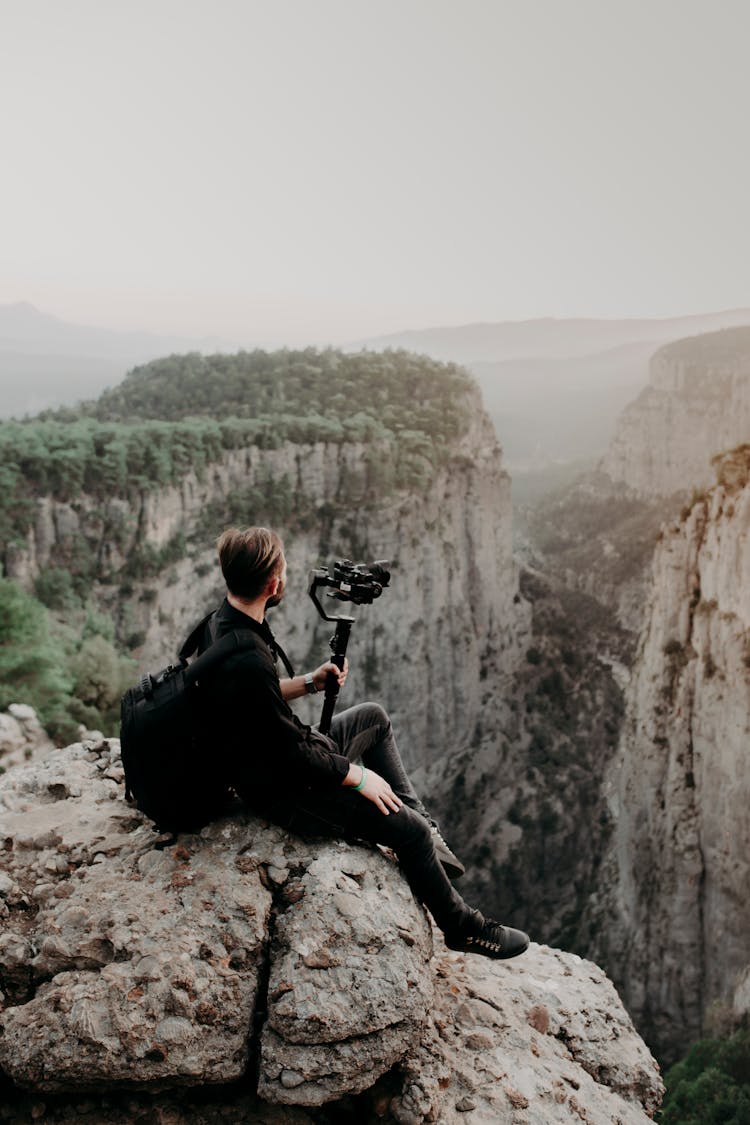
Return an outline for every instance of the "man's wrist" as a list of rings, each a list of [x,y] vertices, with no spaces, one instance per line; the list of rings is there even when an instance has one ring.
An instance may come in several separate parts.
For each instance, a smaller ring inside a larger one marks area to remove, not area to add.
[[[312,673],[310,672],[304,675],[304,689],[306,694],[315,694],[318,690]]]

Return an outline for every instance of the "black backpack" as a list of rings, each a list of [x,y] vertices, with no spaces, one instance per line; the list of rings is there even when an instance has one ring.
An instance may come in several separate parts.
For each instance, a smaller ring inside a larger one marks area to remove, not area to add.
[[[144,674],[136,686],[129,689],[122,697],[120,734],[127,800],[134,799],[138,808],[153,820],[160,829],[175,832],[197,829],[219,812],[226,799],[227,786],[221,777],[213,777],[206,765],[212,762],[211,748],[207,743],[207,708],[200,704],[200,679],[233,653],[252,647],[257,642],[251,630],[236,630],[217,640],[189,664],[187,658],[195,653],[213,614],[209,614],[192,631],[178,653],[178,663],[169,665],[157,674]]]

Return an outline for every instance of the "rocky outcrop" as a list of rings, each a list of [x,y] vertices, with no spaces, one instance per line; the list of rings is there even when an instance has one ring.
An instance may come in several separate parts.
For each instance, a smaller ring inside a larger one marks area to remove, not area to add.
[[[261,995],[267,1010],[260,1050],[262,1091],[272,1101],[317,1104],[352,1090],[352,1054],[359,1051],[367,1060],[355,1081],[368,1086],[400,1057],[425,1019],[431,998],[430,929],[394,865],[381,856],[332,842],[315,848],[243,817],[212,825],[199,837],[184,837],[174,846],[160,848],[152,828],[120,800],[121,769],[116,745],[78,745],[52,755],[41,767],[13,771],[3,792],[4,888],[7,930],[0,942],[6,1009],[0,1041],[0,1065],[15,1082],[45,1091],[91,1089],[115,1083],[144,1086],[230,1082],[240,1079],[247,1067],[255,1013]]]
[[[750,435],[750,327],[740,327],[681,340],[660,349],[651,359],[649,385],[624,411],[600,468],[616,483],[620,483],[642,498],[665,496],[707,487],[713,480],[711,461],[714,455],[747,440]]]
[[[6,711],[0,712],[0,770],[4,771],[15,766],[47,754],[53,748],[53,743],[44,730],[33,708],[24,704],[11,704]]]
[[[596,936],[591,947],[609,968],[646,1039],[671,1059],[702,1032],[717,1006],[742,1008],[750,955],[750,906],[747,895],[750,870],[748,735],[750,731],[750,458],[746,447],[718,461],[719,483],[680,520],[665,527],[654,558],[652,590],[640,642],[619,754],[611,778],[616,827],[606,872],[589,916]]]
[[[75,744],[39,763],[15,768],[1,780],[2,840],[0,971],[0,1068],[14,1084],[0,1109],[0,1121],[138,1121],[157,1105],[174,1123],[225,1120],[228,1112],[276,1123],[310,1121],[309,1109],[333,1101],[355,1121],[372,1113],[395,1122],[464,1121],[564,1122],[574,1115],[599,1122],[645,1122],[662,1092],[658,1072],[607,979],[595,965],[538,945],[512,963],[495,963],[446,951],[390,857],[376,848],[294,838],[241,812],[177,840],[160,836],[121,800],[121,769],[116,741]]]

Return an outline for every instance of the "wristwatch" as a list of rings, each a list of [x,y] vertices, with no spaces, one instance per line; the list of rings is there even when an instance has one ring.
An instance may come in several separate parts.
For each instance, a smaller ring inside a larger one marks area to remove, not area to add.
[[[318,691],[314,681],[312,673],[308,672],[304,677],[305,692],[308,694],[314,694]]]

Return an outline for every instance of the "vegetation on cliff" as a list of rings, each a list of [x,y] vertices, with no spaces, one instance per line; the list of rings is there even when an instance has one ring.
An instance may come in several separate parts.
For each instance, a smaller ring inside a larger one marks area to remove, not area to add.
[[[728,1038],[711,1038],[702,1040],[694,1045],[685,1059],[672,1067],[665,1075],[666,1093],[658,1119],[663,1125],[746,1125],[750,1122],[750,1031],[740,1030]]]
[[[745,443],[731,450],[716,455],[712,460],[718,484],[723,486],[730,493],[735,493],[744,488],[750,479],[750,444]]]
[[[481,752],[483,715],[478,713],[472,748],[445,760],[439,817],[467,863],[466,885],[488,913],[506,914],[512,903],[513,922],[535,935],[536,940],[585,953],[588,934],[582,923],[583,910],[598,877],[598,865],[613,824],[600,779],[605,764],[614,756],[624,699],[610,668],[613,663],[625,664],[631,657],[632,641],[606,608],[592,598],[530,571],[521,571],[520,592],[533,609],[531,633],[523,662],[517,667],[510,702],[511,715],[499,753],[494,745],[486,759]]]
[[[435,469],[455,453],[455,442],[468,427],[475,386],[470,375],[461,368],[404,352],[343,354],[330,349],[168,357],[133,370],[119,385],[80,407],[49,411],[29,420],[0,422],[0,561],[26,550],[42,496],[80,508],[99,539],[91,542],[85,533],[59,534],[54,554],[35,577],[34,595],[6,586],[1,594],[10,608],[25,604],[26,632],[16,635],[18,656],[11,659],[12,645],[4,647],[6,662],[0,669],[0,700],[32,702],[51,732],[72,737],[74,720],[111,733],[115,722],[114,708],[127,664],[102,622],[92,633],[93,583],[110,584],[124,602],[144,578],[154,577],[198,546],[204,547],[222,525],[253,519],[293,530],[325,525],[336,514],[370,509],[399,490],[424,491]],[[190,472],[201,478],[231,450],[273,450],[285,445],[357,443],[360,454],[335,493],[313,511],[294,474],[271,472],[262,458],[242,486],[208,501],[197,519],[157,547],[138,533],[135,514],[143,494],[180,484]],[[125,608],[118,616],[117,641],[125,650],[137,648],[144,636]],[[97,665],[104,669],[115,694],[94,683]],[[119,507],[107,503],[115,496],[129,502]],[[155,593],[148,589],[137,594],[141,601]]]
[[[284,442],[362,442],[377,446],[377,456],[367,459],[368,487],[373,499],[398,487],[420,487],[430,469],[448,457],[451,443],[468,425],[467,391],[474,387],[470,376],[460,368],[403,352],[345,354],[331,350],[263,351],[206,357],[196,354],[170,357],[133,370],[118,387],[75,409],[66,408],[22,422],[0,424],[0,543],[23,536],[34,519],[36,497],[48,494],[60,500],[74,500],[82,491],[94,496],[126,496],[178,483],[189,469],[200,474],[227,450],[247,447],[276,448]]]
[[[135,668],[134,662],[116,650],[111,621],[91,610],[82,615],[80,626],[74,627],[55,620],[40,601],[10,580],[0,578],[0,711],[12,703],[21,701],[32,705],[50,734],[60,741],[75,739],[79,722],[90,729],[115,730],[119,711],[119,699]]]

